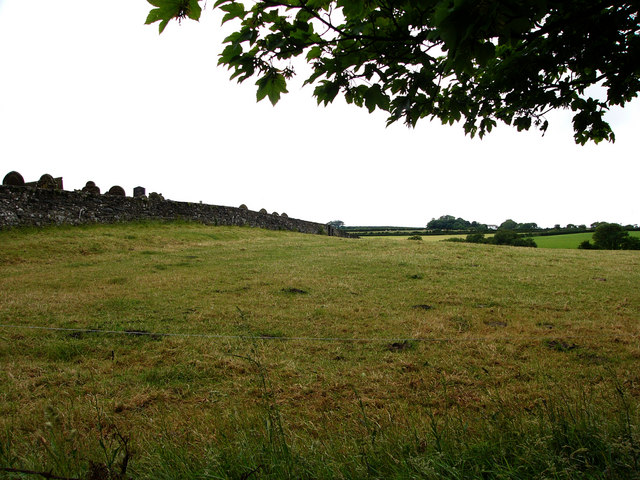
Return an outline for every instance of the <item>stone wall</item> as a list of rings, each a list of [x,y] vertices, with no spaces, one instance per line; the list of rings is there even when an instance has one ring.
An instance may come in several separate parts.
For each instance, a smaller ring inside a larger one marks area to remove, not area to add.
[[[247,226],[276,230],[287,230],[305,233],[349,237],[347,233],[324,224],[295,219],[282,215],[258,212],[240,208],[164,200],[161,195],[130,197],[115,195],[104,195],[83,191],[67,191],[59,189],[47,189],[26,185],[21,186],[0,185],[0,229],[24,226],[37,226],[69,224],[74,225],[92,223],[111,223],[141,220],[184,220],[195,221],[210,225]]]

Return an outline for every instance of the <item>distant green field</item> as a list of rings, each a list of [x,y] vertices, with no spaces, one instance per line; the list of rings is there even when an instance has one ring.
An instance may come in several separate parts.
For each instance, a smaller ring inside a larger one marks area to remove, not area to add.
[[[579,244],[586,240],[592,240],[592,232],[582,233],[544,236],[535,236],[533,238],[539,248],[564,249],[577,249]],[[425,242],[433,242],[444,241],[453,238],[460,238],[464,239],[467,235],[424,235],[421,239]],[[365,238],[369,238],[391,242],[405,242],[409,236],[371,236]],[[629,232],[631,236],[640,237],[640,231]],[[487,234],[486,237],[491,237],[493,234]]]
[[[569,234],[545,236],[536,236],[534,239],[539,248],[573,249],[578,247],[579,244],[586,240],[591,241],[593,233],[591,232],[586,232],[584,233]]]
[[[536,236],[534,239],[539,248],[571,249],[578,248],[578,245],[584,241],[592,239],[592,233],[579,233],[575,234],[570,234],[546,236]],[[631,236],[640,237],[640,232],[636,231],[629,232]]]

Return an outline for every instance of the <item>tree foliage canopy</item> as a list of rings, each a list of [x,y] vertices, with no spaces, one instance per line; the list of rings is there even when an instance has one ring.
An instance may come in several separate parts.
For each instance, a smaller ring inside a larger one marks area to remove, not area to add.
[[[474,221],[470,222],[460,217],[457,218],[450,215],[443,215],[437,219],[433,219],[427,223],[427,229],[434,230],[479,230],[484,231],[488,230],[487,225]]]
[[[640,6],[637,1],[581,0],[218,0],[214,6],[224,12],[223,23],[233,22],[234,30],[227,38],[218,63],[227,66],[239,83],[255,76],[258,100],[268,97],[274,105],[287,90],[287,81],[295,74],[292,59],[302,56],[312,71],[304,83],[315,85],[314,94],[318,102],[326,105],[342,93],[347,102],[373,111],[378,108],[388,113],[388,123],[403,121],[412,127],[422,118],[436,118],[447,124],[462,122],[466,134],[483,136],[500,122],[528,131],[532,125],[545,132],[549,124],[544,115],[554,109],[572,109],[575,142],[582,144],[616,139],[603,115],[611,105],[625,106],[640,90]],[[200,18],[202,0],[147,0],[156,7],[150,13],[146,23],[160,22],[161,32],[171,19]],[[603,99],[588,90],[591,86],[603,86]]]
[[[627,231],[621,225],[613,223],[600,223],[597,227],[593,235],[594,246],[599,249],[616,250],[622,250],[630,249],[635,250],[640,249],[640,239],[636,237],[631,237]]]

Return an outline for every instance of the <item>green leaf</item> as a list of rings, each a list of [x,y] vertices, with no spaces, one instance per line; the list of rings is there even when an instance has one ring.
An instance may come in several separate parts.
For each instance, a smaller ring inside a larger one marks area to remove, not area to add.
[[[338,7],[342,7],[342,11],[346,18],[350,20],[358,20],[364,18],[369,12],[371,8],[369,2],[365,0],[338,0],[337,5]]]
[[[151,24],[159,21],[159,33],[163,32],[171,19],[181,19],[187,17],[195,20],[199,20],[201,13],[201,8],[198,0],[147,0],[149,3],[157,8],[151,10],[144,24]]]
[[[282,93],[288,93],[286,86],[286,80],[284,76],[277,71],[271,71],[266,74],[257,81],[256,84],[258,88],[256,96],[258,102],[268,96],[268,97],[274,107],[279,100]]]
[[[495,57],[496,51],[495,47],[490,41],[485,43],[477,46],[476,49],[476,60],[480,66],[485,66],[491,59]]]
[[[230,66],[242,55],[243,51],[242,47],[238,44],[231,44],[226,46],[219,58],[218,65],[228,65]]]
[[[518,131],[527,130],[529,130],[530,127],[532,122],[531,117],[519,117],[514,120],[514,124],[517,128]]]
[[[201,18],[202,9],[199,4],[199,0],[190,0],[189,4],[189,8],[187,12],[187,16],[191,19],[197,21]]]
[[[307,23],[313,16],[309,11],[301,9],[296,16],[296,20],[299,21]]]
[[[383,110],[388,110],[389,106],[389,99],[382,91],[379,85],[375,84],[364,93],[365,106],[371,114],[375,109],[377,107]]]
[[[235,2],[231,2],[221,6],[220,10],[227,12],[224,16],[221,23],[223,24],[235,18],[241,18],[241,19],[245,17],[247,12],[245,10],[243,4]]]
[[[334,100],[340,90],[340,86],[337,82],[333,82],[328,80],[322,80],[318,86],[314,90],[314,96],[316,97],[318,105],[322,103],[326,106]]]
[[[306,56],[307,61],[308,61],[319,58],[321,56],[322,52],[322,48],[319,46],[313,46],[309,51]]]

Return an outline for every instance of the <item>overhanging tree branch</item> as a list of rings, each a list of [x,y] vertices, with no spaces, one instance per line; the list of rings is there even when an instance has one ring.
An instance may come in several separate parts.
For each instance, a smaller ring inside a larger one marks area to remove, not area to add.
[[[388,124],[401,119],[412,126],[421,118],[438,118],[444,123],[462,122],[466,134],[484,136],[500,121],[526,131],[533,125],[544,133],[549,125],[543,115],[556,108],[573,109],[574,136],[577,143],[613,141],[615,136],[602,117],[610,105],[624,105],[637,96],[640,89],[639,5],[636,1],[574,0],[551,2],[543,0],[492,2],[455,2],[451,0],[289,0],[285,1],[263,0],[219,0],[213,7],[225,12],[223,22],[233,22],[236,29],[227,39],[219,63],[230,68],[241,82],[256,75],[259,101],[267,95],[274,104],[286,90],[286,82],[293,72],[290,61],[298,56],[313,69],[305,84],[315,84],[314,95],[320,103],[330,103],[341,91],[349,102],[373,110],[378,108],[388,112]],[[149,16],[148,23],[161,21],[161,29],[171,18],[198,17],[199,0],[152,0],[156,8]],[[607,91],[607,100],[592,99],[586,92],[596,84]]]

